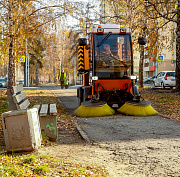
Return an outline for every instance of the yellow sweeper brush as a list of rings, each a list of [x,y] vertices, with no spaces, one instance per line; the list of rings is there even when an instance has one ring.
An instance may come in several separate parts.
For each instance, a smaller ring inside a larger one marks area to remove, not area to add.
[[[151,106],[150,102],[143,100],[144,101],[135,102],[131,101],[127,102],[122,106],[118,109],[116,110],[119,112],[123,114],[134,116],[150,116],[158,114],[158,112]]]
[[[115,112],[115,110],[113,109],[104,102],[100,101],[96,103],[92,103],[91,101],[85,101],[87,102],[83,102],[74,112],[75,115],[79,117],[97,117],[110,116],[114,114]]]

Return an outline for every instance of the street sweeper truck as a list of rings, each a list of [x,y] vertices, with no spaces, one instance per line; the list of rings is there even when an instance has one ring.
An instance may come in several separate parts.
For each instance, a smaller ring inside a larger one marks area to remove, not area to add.
[[[92,29],[87,34],[87,38],[79,38],[78,55],[78,74],[81,75],[83,82],[82,86],[77,89],[77,95],[79,102],[79,107],[75,110],[74,115],[81,117],[96,117],[112,115],[118,112],[128,115],[141,116],[155,115],[157,113],[151,106],[149,102],[141,98],[137,88],[134,84],[136,77],[134,75],[134,71],[133,52],[131,34],[130,29],[121,28],[120,25],[110,24],[101,24],[99,25],[94,25]],[[144,39],[142,38],[139,43],[144,44]]]

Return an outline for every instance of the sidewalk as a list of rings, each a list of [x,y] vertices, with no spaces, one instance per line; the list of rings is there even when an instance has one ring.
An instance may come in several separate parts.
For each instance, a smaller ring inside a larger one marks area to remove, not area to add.
[[[92,118],[80,118],[76,117],[78,128],[81,134],[86,140],[88,142],[90,142],[104,149],[108,150],[114,160],[122,165],[115,167],[117,172],[118,170],[120,176],[169,176],[167,175],[176,176],[180,176],[180,145],[180,123],[169,119],[161,115],[144,117],[126,116],[118,114],[113,116]],[[76,93],[76,89],[68,90],[54,90],[61,104],[72,114],[74,110],[78,107]]]
[[[45,89],[50,90],[56,90],[61,89],[61,87],[59,84],[56,88],[56,85],[52,84],[43,84],[45,85],[34,87],[36,86],[30,87],[32,86],[28,87],[25,86],[24,88],[23,86],[24,90],[47,90]],[[65,89],[65,88],[62,90],[75,89],[76,89],[82,85],[71,85],[67,88],[69,89]]]

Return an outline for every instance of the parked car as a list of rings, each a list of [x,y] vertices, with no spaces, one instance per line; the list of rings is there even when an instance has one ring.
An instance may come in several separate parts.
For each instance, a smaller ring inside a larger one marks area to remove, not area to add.
[[[0,78],[0,87],[7,87],[7,81],[6,83],[5,78]]]
[[[19,84],[24,84],[24,80],[22,79],[20,79],[19,82]]]
[[[137,76],[135,80],[135,84],[137,84],[138,86],[139,82],[139,77]],[[143,83],[144,81],[145,80],[148,78],[143,78]]]
[[[153,82],[155,87],[156,87],[160,86],[164,88],[165,87],[174,87],[176,86],[175,71],[161,71],[156,77]]]
[[[157,76],[154,76],[150,77],[146,79],[145,78],[143,82],[146,84],[152,84],[154,80],[156,77]]]

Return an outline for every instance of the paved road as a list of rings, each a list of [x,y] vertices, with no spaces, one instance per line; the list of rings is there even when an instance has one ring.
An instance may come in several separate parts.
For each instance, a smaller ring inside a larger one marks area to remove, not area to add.
[[[116,161],[118,165],[115,167],[119,172],[118,176],[131,176],[135,177],[140,176],[180,176],[180,122],[173,121],[160,115],[155,116],[143,117],[128,116],[118,115],[113,116],[93,118],[77,118],[77,122],[78,122],[86,138],[95,144],[110,151],[112,155],[112,159]],[[54,90],[54,92],[60,100],[63,106],[68,109],[71,114],[73,114],[73,112],[78,106],[76,94],[76,89],[70,89],[66,90]]]
[[[64,90],[58,89],[60,90],[53,90],[53,91],[56,95],[61,103],[70,113],[70,114],[74,115],[73,111],[74,113],[74,111],[78,106],[77,92],[76,89],[62,89]]]

